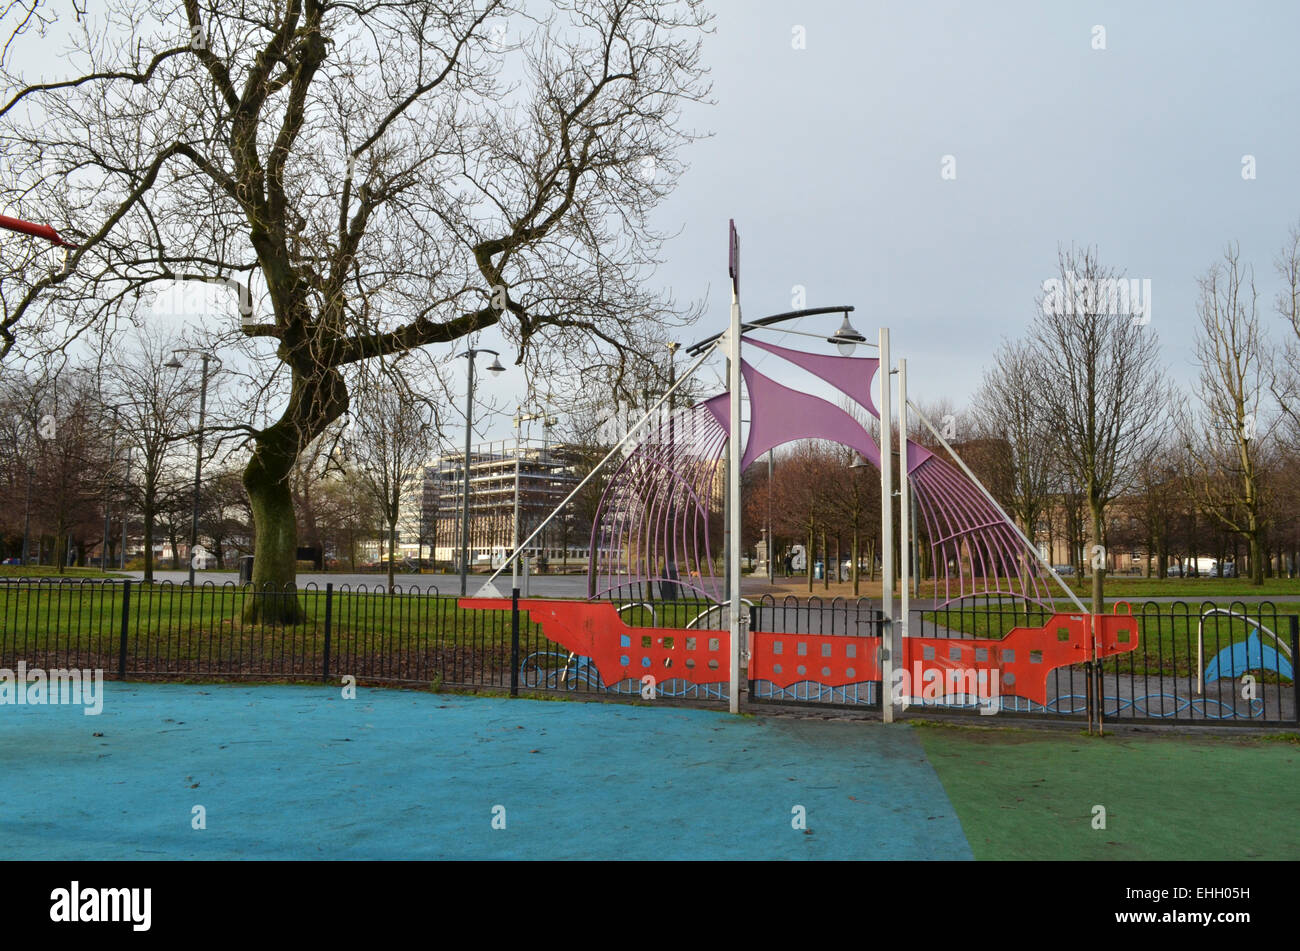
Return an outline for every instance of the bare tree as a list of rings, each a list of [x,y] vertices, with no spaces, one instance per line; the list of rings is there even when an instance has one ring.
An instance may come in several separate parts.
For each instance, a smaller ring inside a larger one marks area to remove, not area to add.
[[[1222,261],[1213,265],[1199,281],[1200,296],[1196,307],[1200,324],[1196,338],[1196,354],[1200,372],[1198,395],[1199,412],[1184,431],[1184,443],[1193,467],[1196,495],[1203,511],[1248,544],[1251,584],[1263,585],[1266,502],[1264,498],[1264,459],[1269,439],[1262,417],[1262,397],[1268,383],[1266,345],[1258,319],[1257,298],[1252,268],[1241,266],[1238,247],[1228,246]]]
[[[390,593],[394,583],[397,525],[405,503],[415,490],[422,490],[424,465],[440,441],[431,406],[408,390],[371,381],[361,381],[354,389],[357,393],[357,405],[342,444],[362,484],[377,506],[383,518],[388,544],[387,569],[387,588]]]
[[[1134,503],[1134,511],[1143,529],[1147,554],[1144,576],[1150,576],[1151,563],[1154,558],[1157,579],[1164,579],[1167,575],[1174,527],[1181,507],[1185,507],[1187,492],[1187,474],[1190,470],[1190,461],[1186,452],[1174,437],[1161,442],[1140,471]]]
[[[815,542],[819,532],[822,536],[824,550],[826,532],[835,514],[833,483],[838,482],[841,475],[851,474],[845,467],[845,460],[835,447],[813,440],[807,440],[795,444],[781,456],[776,467],[772,488],[774,530],[805,542],[807,582],[808,592],[813,591]],[[823,550],[825,580],[829,577],[829,554]]]
[[[1166,416],[1167,391],[1155,332],[1139,315],[1111,306],[1104,289],[1117,287],[1124,277],[1100,264],[1095,249],[1071,249],[1058,252],[1059,274],[1055,290],[1041,296],[1032,338],[1035,351],[1033,387],[1044,401],[1058,457],[1085,497],[1093,543],[1104,547],[1106,507],[1134,483]],[[1092,574],[1092,610],[1100,614],[1104,608],[1104,558]]]
[[[1011,516],[1017,520],[1028,538],[1035,539],[1040,521],[1048,509],[1051,466],[1054,456],[1050,422],[1044,402],[1031,384],[1034,377],[1035,347],[1024,341],[1004,341],[985,371],[982,384],[974,399],[974,411],[977,418],[977,434],[986,439],[1000,439],[1006,444],[1006,452],[990,455],[989,483]]]
[[[119,437],[131,451],[134,505],[141,515],[144,540],[144,580],[152,582],[154,571],[155,530],[161,511],[180,506],[172,497],[182,492],[187,472],[180,453],[186,444],[177,440],[188,428],[186,421],[197,403],[198,391],[193,385],[183,385],[177,371],[167,366],[178,340],[144,326],[134,333],[133,339],[116,347],[117,360],[102,368],[105,401],[116,406],[120,422]]]
[[[1275,260],[1275,269],[1282,282],[1275,304],[1277,312],[1287,323],[1290,330],[1281,354],[1281,360],[1273,366],[1272,390],[1285,420],[1288,424],[1287,441],[1292,450],[1300,449],[1300,223],[1290,229],[1287,239]]]
[[[531,377],[625,364],[652,350],[677,306],[647,282],[663,244],[647,217],[681,173],[676,152],[694,136],[678,123],[681,104],[706,97],[699,43],[711,20],[699,0],[564,0],[540,20],[506,0],[402,0],[360,5],[342,0],[247,0],[234,10],[226,0],[101,0],[101,16],[73,24],[64,79],[35,83],[3,65],[0,84],[12,91],[0,104],[0,199],[27,217],[81,228],[68,268],[50,274],[41,261],[0,270],[0,357],[17,346],[49,346],[128,311],[134,293],[152,284],[190,279],[228,285],[240,299],[239,327],[207,327],[214,339],[260,361],[258,398],[279,416],[267,425],[243,424],[253,449],[243,476],[256,522],[255,583],[282,585],[294,580],[297,529],[289,477],[298,454],[349,408],[344,369],[368,360],[413,353],[500,325]],[[250,598],[249,615],[296,620],[302,608],[294,598]]]

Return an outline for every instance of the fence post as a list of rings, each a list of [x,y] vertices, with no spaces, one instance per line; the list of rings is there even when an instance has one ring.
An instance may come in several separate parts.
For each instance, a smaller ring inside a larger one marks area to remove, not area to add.
[[[518,587],[512,587],[511,639],[511,662],[510,697],[518,697],[519,661],[519,599],[520,591]]]
[[[323,657],[322,682],[328,682],[329,674],[331,639],[332,621],[332,598],[333,586],[332,582],[327,582],[325,592],[324,638]]]
[[[752,661],[755,654],[755,640],[754,635],[760,630],[759,617],[759,608],[757,604],[750,604],[748,611],[748,623],[746,629],[746,644],[751,666],[747,669],[752,671]],[[746,680],[745,689],[745,695],[748,702],[753,697],[755,686],[755,681],[751,676]]]
[[[1297,681],[1295,674],[1295,669],[1300,659],[1300,615],[1292,614],[1289,619],[1292,665],[1293,695],[1293,711],[1295,723],[1300,724],[1300,685]]]
[[[131,580],[127,579],[123,581],[123,592],[120,628],[118,675],[119,680],[126,680],[126,661],[127,645]]]

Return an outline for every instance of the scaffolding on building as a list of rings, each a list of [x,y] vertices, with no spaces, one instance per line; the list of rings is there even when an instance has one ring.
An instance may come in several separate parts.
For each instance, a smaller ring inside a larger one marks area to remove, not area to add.
[[[516,440],[511,438],[473,446],[470,453],[469,560],[471,570],[498,566],[511,553],[516,538],[525,539],[581,481],[583,454],[570,446],[537,439]],[[426,542],[436,562],[458,568],[461,554],[462,504],[465,474],[464,452],[455,452],[440,456],[425,468],[422,521],[429,533]],[[523,553],[537,566],[586,565],[591,527],[575,512],[561,513]],[[516,490],[518,494],[519,524],[516,535],[514,522]]]

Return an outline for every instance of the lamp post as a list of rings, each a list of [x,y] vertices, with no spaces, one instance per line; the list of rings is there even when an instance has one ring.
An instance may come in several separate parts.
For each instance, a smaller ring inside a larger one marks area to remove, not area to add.
[[[116,457],[115,439],[118,426],[118,416],[119,406],[115,405],[111,407],[113,414],[113,423],[110,432],[109,458],[107,476],[105,487],[104,512],[104,521],[101,554],[101,570],[108,571],[111,504],[111,482]]]
[[[122,533],[121,548],[119,554],[119,569],[125,571],[127,540],[127,528],[129,488],[130,469],[132,453],[132,448],[128,445],[125,458],[124,473],[124,493],[121,513]]]
[[[470,456],[471,448],[475,358],[480,353],[491,353],[494,358],[493,363],[486,369],[494,375],[498,375],[506,369],[500,364],[498,352],[484,348],[469,348],[458,356],[466,356],[468,365],[464,467],[462,510],[460,574],[460,594],[464,597],[467,593],[468,562],[470,533],[469,521],[470,487]]]
[[[188,582],[192,588],[195,583],[195,551],[198,539],[198,525],[200,506],[200,490],[206,403],[206,393],[209,376],[209,363],[214,360],[220,365],[220,360],[207,352],[187,349],[173,351],[173,358],[163,366],[173,369],[180,369],[183,365],[178,355],[184,353],[198,353],[202,360],[199,420],[198,425],[195,476],[193,494],[191,536],[190,540]]]
[[[23,568],[29,565],[30,554],[29,550],[30,530],[30,514],[31,486],[33,475],[33,468],[29,457],[26,468],[26,491],[25,498],[22,561]]]
[[[741,524],[739,503],[741,435],[740,391],[742,376],[740,364],[742,339],[745,332],[805,317],[833,313],[843,313],[842,325],[831,337],[782,327],[782,332],[825,340],[836,345],[841,355],[849,356],[858,344],[867,342],[851,325],[848,314],[854,309],[850,306],[818,308],[781,313],[751,321],[742,320],[739,299],[739,251],[733,223],[731,235],[731,253],[730,266],[732,298],[729,329],[687,347],[688,354],[698,355],[725,335],[726,343],[728,391],[731,395],[726,460],[727,477],[726,510],[726,598],[730,606],[730,623],[731,671],[729,691],[731,713],[738,712],[739,671],[742,660],[739,643],[740,625],[740,582],[739,547]],[[883,389],[888,389],[888,336],[885,330],[879,343],[886,382]],[[886,703],[885,720],[892,722],[892,711]],[[882,419],[887,418],[887,400],[882,410]],[[891,661],[885,658],[882,666],[887,669]],[[886,615],[892,612],[892,605],[886,604]],[[893,528],[887,521],[885,528],[887,533]],[[882,444],[882,456],[889,457]],[[888,432],[887,425],[882,425],[882,432]]]
[[[519,560],[518,551],[520,534],[519,530],[520,512],[520,465],[521,443],[521,423],[528,421],[548,419],[545,413],[521,413],[522,407],[518,407],[517,412],[513,420],[516,433],[514,467],[514,487],[512,541],[512,590],[518,588],[518,570]]]

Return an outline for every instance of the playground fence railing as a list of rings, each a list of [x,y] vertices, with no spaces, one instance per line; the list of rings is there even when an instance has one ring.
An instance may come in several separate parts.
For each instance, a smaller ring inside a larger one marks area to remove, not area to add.
[[[258,680],[336,683],[349,676],[366,683],[539,694],[640,699],[643,687],[637,679],[607,685],[591,661],[550,640],[523,610],[515,627],[510,610],[466,610],[433,587],[386,590],[381,586],[309,585],[284,591],[256,591],[251,585],[146,583],[130,580],[0,579],[0,669],[101,669],[110,680]],[[1084,719],[1089,678],[1099,688],[1105,720],[1295,726],[1300,723],[1292,670],[1300,648],[1300,617],[1267,602],[1147,602],[1131,607],[1140,632],[1136,649],[1098,662],[1057,668],[1049,674],[1046,705],[1004,693],[1000,700],[1002,714]],[[763,596],[746,603],[749,630],[852,637],[880,635],[882,617],[874,601]],[[1046,607],[1003,598],[912,609],[908,635],[959,639],[1001,637],[1016,627],[1040,627],[1052,614]],[[727,627],[727,609],[703,600],[612,600],[624,620],[633,627],[722,630]],[[759,680],[747,684],[746,702],[880,708],[878,681],[834,688],[811,681],[784,689]],[[698,685],[671,679],[659,682],[656,699],[725,702],[727,683]],[[908,710],[976,713],[975,704],[914,701]],[[254,601],[267,619],[251,620]],[[296,614],[293,624],[275,617]]]

